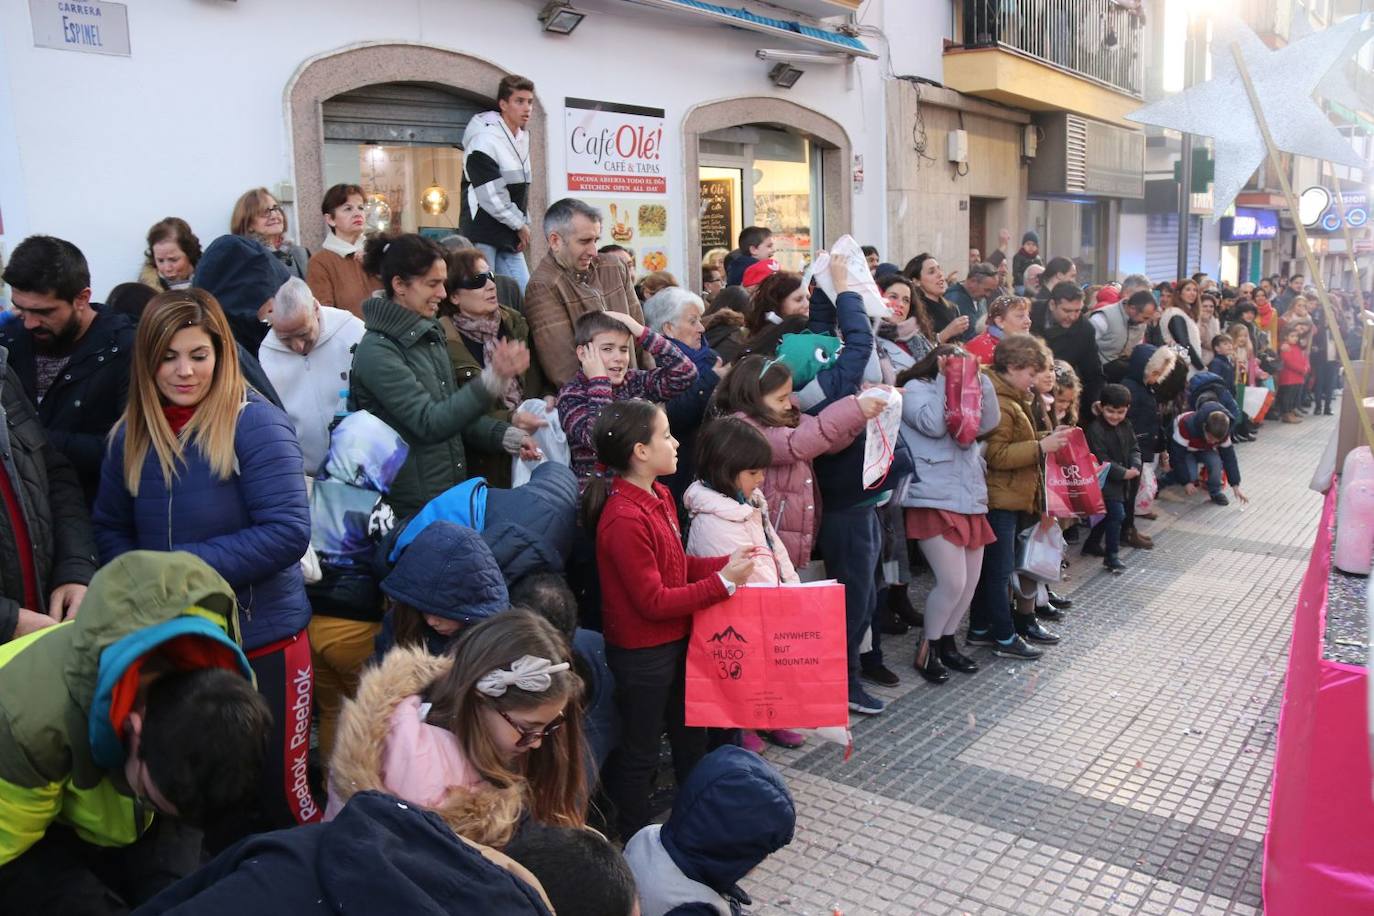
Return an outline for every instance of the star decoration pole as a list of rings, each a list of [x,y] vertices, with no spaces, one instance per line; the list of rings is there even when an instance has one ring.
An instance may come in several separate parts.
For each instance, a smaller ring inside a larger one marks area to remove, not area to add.
[[[1234,49],[1235,66],[1222,54],[1214,62],[1213,78],[1174,96],[1146,106],[1127,116],[1130,121],[1212,137],[1216,152],[1216,174],[1214,182],[1214,219],[1221,216],[1264,158],[1267,151],[1256,119],[1266,118],[1279,149],[1289,153],[1357,166],[1364,163],[1311,97],[1318,84],[1342,56],[1366,17],[1354,16],[1339,24],[1308,36],[1277,52],[1269,50],[1248,26],[1236,19],[1220,21],[1218,31]],[[1255,87],[1258,101],[1251,102],[1238,69],[1244,67]]]
[[[1347,381],[1353,389],[1359,383],[1342,335],[1338,333],[1339,320],[1313,254],[1306,230],[1298,216],[1298,202],[1286,173],[1281,167],[1279,157],[1280,150],[1271,131],[1256,83],[1249,70],[1240,40],[1229,44],[1237,73],[1241,80],[1271,166],[1277,175],[1298,235],[1300,247],[1310,275],[1315,280],[1320,302],[1327,320],[1328,336],[1334,344]],[[1374,427],[1363,404],[1365,389],[1359,388],[1356,394],[1359,403],[1356,408],[1367,443],[1374,451]]]

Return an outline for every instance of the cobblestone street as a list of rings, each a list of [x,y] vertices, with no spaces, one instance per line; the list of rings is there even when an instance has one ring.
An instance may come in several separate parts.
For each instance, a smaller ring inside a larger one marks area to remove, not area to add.
[[[1117,578],[1077,556],[1064,589],[1076,603],[1058,629],[1065,639],[1038,663],[1013,663],[977,650],[983,670],[971,678],[953,674],[945,686],[927,685],[910,668],[914,636],[884,639],[886,663],[904,678],[898,689],[873,691],[890,702],[885,715],[854,721],[855,751],[847,763],[840,748],[811,741],[801,751],[766,751],[781,766],[800,807],[796,840],[743,882],[762,914],[842,914],[1260,913],[1261,865],[1276,727],[1293,605],[1322,503],[1306,486],[1335,418],[1317,417],[1295,426],[1267,423],[1258,443],[1241,446],[1240,459],[1250,506],[1214,507],[1202,497],[1158,501],[1159,521],[1141,523],[1157,542],[1153,552],[1124,551],[1129,570]],[[917,580],[912,595],[919,608],[930,582]]]

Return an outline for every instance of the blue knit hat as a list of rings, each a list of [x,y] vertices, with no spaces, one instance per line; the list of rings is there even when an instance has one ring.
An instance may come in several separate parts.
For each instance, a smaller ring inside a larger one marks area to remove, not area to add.
[[[194,285],[211,293],[221,305],[236,339],[254,355],[266,333],[266,326],[256,317],[259,310],[292,275],[283,263],[258,241],[238,235],[224,235],[214,240],[206,249],[197,265],[193,280]]]
[[[509,608],[509,594],[499,565],[481,535],[471,528],[442,520],[429,523],[401,554],[392,571],[382,580],[380,587],[386,595],[423,613],[468,623],[488,618]]]

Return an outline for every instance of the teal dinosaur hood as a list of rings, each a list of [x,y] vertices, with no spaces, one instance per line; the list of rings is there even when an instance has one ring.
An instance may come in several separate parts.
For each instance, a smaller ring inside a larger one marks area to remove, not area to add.
[[[794,388],[799,391],[815,379],[818,373],[829,365],[836,357],[844,345],[839,338],[828,334],[800,333],[784,335],[779,342],[776,353],[777,359],[787,366],[792,373]]]

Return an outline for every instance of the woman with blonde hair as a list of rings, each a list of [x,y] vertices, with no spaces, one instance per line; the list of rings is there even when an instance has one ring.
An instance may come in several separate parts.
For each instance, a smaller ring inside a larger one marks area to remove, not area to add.
[[[397,647],[364,674],[355,699],[345,703],[332,760],[326,820],[336,815],[353,795],[368,790],[382,791],[437,812],[457,834],[480,844],[504,847],[525,815],[544,825],[579,828],[585,826],[587,800],[580,697],[584,686],[572,667],[567,641],[547,620],[527,610],[508,610],[468,628],[450,653],[438,658],[417,647]]]
[[[285,210],[266,188],[258,187],[245,192],[235,203],[230,220],[230,232],[235,235],[247,237],[260,242],[280,260],[295,277],[306,278],[310,256],[308,250],[287,238],[288,224]]]
[[[308,744],[309,715],[313,678],[306,628],[310,615],[299,562],[310,542],[310,522],[301,451],[288,416],[246,385],[228,321],[215,298],[200,288],[161,293],[148,304],[140,320],[133,349],[128,402],[123,416],[112,431],[92,518],[102,565],[131,550],[173,550],[193,553],[225,578],[236,592],[243,646],[256,675],[258,688],[273,709],[277,723],[263,775],[262,809],[247,827],[268,829],[316,820],[320,815],[304,777]]]

